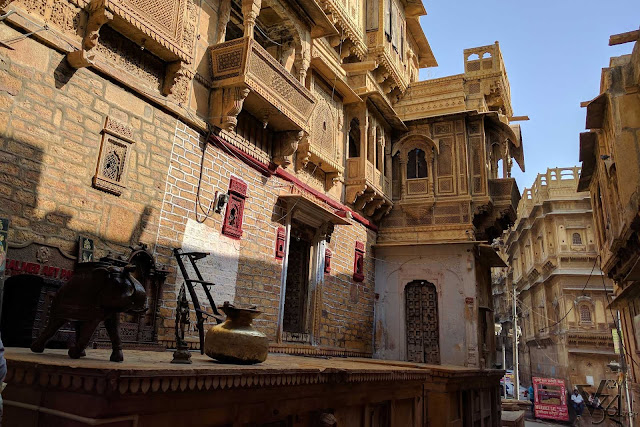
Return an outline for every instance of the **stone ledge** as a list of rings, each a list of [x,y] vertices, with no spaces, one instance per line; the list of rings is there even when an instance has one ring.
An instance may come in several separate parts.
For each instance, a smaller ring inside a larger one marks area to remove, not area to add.
[[[270,354],[266,362],[256,365],[227,365],[216,362],[206,356],[192,353],[192,365],[171,364],[172,352],[125,351],[125,361],[121,363],[108,362],[110,350],[89,350],[86,358],[76,360],[68,358],[65,350],[46,350],[44,354],[36,354],[25,348],[8,348],[5,354],[9,368],[6,382],[15,385],[37,385],[44,388],[103,394],[143,394],[153,392],[188,391],[240,388],[255,388],[273,386],[316,384],[408,381],[427,381],[431,371],[424,365],[411,364],[403,365],[369,359],[325,358],[315,358]]]

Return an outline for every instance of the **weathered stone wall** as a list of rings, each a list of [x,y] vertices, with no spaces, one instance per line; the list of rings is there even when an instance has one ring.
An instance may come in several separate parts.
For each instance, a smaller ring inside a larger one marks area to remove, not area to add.
[[[438,297],[438,312],[440,359],[442,363],[461,366],[479,366],[478,349],[478,305],[476,292],[475,263],[473,253],[469,250],[474,246],[462,244],[458,245],[437,245],[406,247],[388,247],[376,249],[376,291],[380,296],[376,303],[375,338],[375,356],[382,359],[407,360],[407,335],[405,297],[405,289],[407,284],[415,280],[423,280],[435,285]]]
[[[126,247],[139,241],[153,244],[155,240],[176,120],[131,93],[119,88],[109,80],[87,69],[73,70],[68,67],[63,55],[30,38],[15,43],[15,50],[0,49],[0,214],[11,219],[9,239],[11,243],[25,243],[33,241],[58,246],[72,254],[75,250],[79,234],[96,240],[96,257],[104,256],[109,251],[124,252]],[[117,120],[132,128],[134,141],[129,152],[126,188],[120,197],[92,188],[92,179],[96,170],[106,116]],[[0,39],[7,39],[21,35],[3,24],[0,28]]]

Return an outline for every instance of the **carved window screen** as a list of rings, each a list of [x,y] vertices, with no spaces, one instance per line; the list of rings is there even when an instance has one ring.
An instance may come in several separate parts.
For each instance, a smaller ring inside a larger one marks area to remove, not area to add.
[[[281,227],[277,230],[276,242],[275,257],[277,259],[282,259],[284,258],[285,250],[285,229]]]
[[[103,131],[102,143],[96,173],[93,179],[93,187],[119,196],[125,188],[125,179],[130,148],[133,143],[133,131],[127,126],[117,121],[107,117]]]
[[[354,262],[353,280],[357,282],[362,282],[364,279],[364,260],[365,248],[364,243],[360,242],[356,242]]]
[[[243,233],[242,227],[243,225],[243,217],[247,188],[247,184],[235,177],[231,177],[229,188],[229,200],[228,202],[222,229],[223,234],[235,239],[240,239]]]
[[[579,313],[580,317],[580,323],[592,323],[592,318],[591,311],[588,305],[584,304],[583,303],[580,307]]]
[[[186,62],[191,62],[193,55],[194,30],[190,25],[190,19],[189,0],[106,0],[106,7],[114,13],[114,19],[111,25],[124,35],[153,52],[164,60],[169,61],[179,59]]]
[[[573,245],[582,245],[582,239],[580,234],[578,233],[573,233],[572,237],[572,241]]]

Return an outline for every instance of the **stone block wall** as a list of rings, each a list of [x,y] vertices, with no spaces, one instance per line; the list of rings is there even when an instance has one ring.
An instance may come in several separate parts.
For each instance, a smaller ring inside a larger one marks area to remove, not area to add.
[[[83,235],[95,239],[97,258],[110,251],[124,253],[128,245],[141,241],[150,244],[155,241],[176,120],[133,94],[119,88],[108,79],[87,69],[73,70],[67,64],[63,55],[30,38],[16,42],[15,50],[0,48],[0,215],[11,219],[9,239],[11,243],[37,242],[57,246],[69,253],[75,253],[78,236]],[[102,140],[102,132],[107,116],[126,125],[133,131],[124,191],[119,197],[92,187]],[[22,34],[3,24],[0,28],[0,39],[9,39]]]

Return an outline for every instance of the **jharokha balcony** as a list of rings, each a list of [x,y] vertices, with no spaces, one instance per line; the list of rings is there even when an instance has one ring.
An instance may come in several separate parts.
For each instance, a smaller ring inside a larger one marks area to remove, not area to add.
[[[516,182],[514,178],[500,178],[498,179],[489,179],[488,183],[490,202],[478,208],[474,217],[474,224],[477,229],[477,236],[482,239],[491,240],[501,235],[510,225],[514,223],[517,217],[517,208],[521,197]]]
[[[309,134],[309,120],[314,108],[315,100],[311,92],[254,39],[249,37],[244,37],[215,45],[210,48],[214,91],[214,107],[211,122],[223,129],[233,129],[237,123],[237,114],[244,109],[276,131],[302,131]]]

